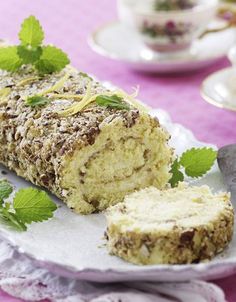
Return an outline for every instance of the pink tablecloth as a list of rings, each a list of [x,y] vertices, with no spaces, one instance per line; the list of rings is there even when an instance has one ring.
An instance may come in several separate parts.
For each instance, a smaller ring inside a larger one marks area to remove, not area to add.
[[[101,80],[109,80],[125,89],[129,91],[134,85],[140,85],[140,99],[146,101],[150,106],[163,108],[168,111],[174,121],[182,124],[191,129],[199,139],[220,146],[231,143],[235,143],[236,139],[236,113],[221,110],[213,107],[202,100],[199,93],[199,87],[202,81],[207,75],[216,70],[228,65],[227,59],[209,69],[192,74],[173,76],[159,76],[136,73],[126,68],[126,66],[119,62],[114,62],[98,56],[89,49],[86,40],[89,33],[102,23],[110,21],[116,18],[116,9],[115,0],[88,0],[84,1],[80,0],[68,0],[64,1],[50,0],[10,0],[0,2],[0,37],[5,37],[13,41],[17,40],[17,32],[23,18],[33,14],[40,19],[46,31],[46,40],[59,46],[65,50],[70,56],[73,63],[78,68],[94,74]],[[236,282],[236,276],[217,282],[226,292],[229,302],[236,302],[236,291],[233,286]],[[8,302],[19,301],[8,297],[1,293],[0,296],[0,301]]]

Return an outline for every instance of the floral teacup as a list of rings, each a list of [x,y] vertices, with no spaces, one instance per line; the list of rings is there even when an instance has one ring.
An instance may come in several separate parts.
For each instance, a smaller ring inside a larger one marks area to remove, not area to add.
[[[133,26],[139,34],[145,44],[154,51],[163,52],[170,52],[183,50],[189,48],[194,40],[203,33],[209,23],[214,17],[216,13],[218,5],[218,0],[138,0],[118,0],[118,9],[121,21]]]

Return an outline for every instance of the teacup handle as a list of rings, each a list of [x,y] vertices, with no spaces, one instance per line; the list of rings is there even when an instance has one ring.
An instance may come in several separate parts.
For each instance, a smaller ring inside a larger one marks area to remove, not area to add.
[[[229,22],[226,22],[228,23],[223,26],[217,28],[213,28],[205,30],[199,37],[200,40],[202,38],[209,34],[214,33],[220,32],[228,29],[234,26]]]

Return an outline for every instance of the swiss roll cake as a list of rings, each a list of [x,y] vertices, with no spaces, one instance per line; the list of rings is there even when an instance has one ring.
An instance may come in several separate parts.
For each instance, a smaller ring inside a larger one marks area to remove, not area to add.
[[[170,178],[170,165],[172,161],[173,151],[168,145],[169,135],[156,118],[151,117],[133,97],[119,90],[112,92],[96,81],[70,67],[59,72],[42,76],[30,68],[23,67],[16,73],[0,72],[0,162],[27,180],[39,186],[46,188],[57,196],[76,212],[84,214],[100,211],[123,200],[124,196],[136,190],[151,186],[161,189],[165,188]],[[111,96],[115,94],[118,100],[122,99],[123,108],[118,108],[100,105],[95,100],[98,95]],[[43,104],[34,107],[34,102]]]
[[[208,186],[194,187],[181,183],[178,187],[166,190],[159,190],[153,187],[147,188],[133,193],[127,196],[123,202],[111,207],[106,211],[107,223],[107,243],[110,253],[132,263],[141,265],[156,264],[184,264],[210,260],[216,255],[224,250],[232,239],[234,223],[234,211],[230,201],[230,195],[226,193],[213,194]]]

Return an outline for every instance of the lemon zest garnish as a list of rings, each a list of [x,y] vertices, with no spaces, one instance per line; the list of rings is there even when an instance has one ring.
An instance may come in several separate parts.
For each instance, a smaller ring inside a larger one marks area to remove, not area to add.
[[[37,93],[38,96],[43,96],[51,92],[53,92],[59,89],[60,88],[62,88],[64,84],[68,79],[71,74],[69,71],[68,73],[67,73],[58,81],[52,86],[46,89],[41,91],[42,92]]]
[[[82,100],[82,98],[85,96],[81,94],[80,95],[76,94],[56,94],[53,93],[49,95],[49,98],[58,99],[67,99]]]
[[[124,100],[135,108],[139,109],[142,112],[147,112],[151,109],[146,105],[145,105],[140,101],[136,99],[134,98],[136,98],[138,94],[139,88],[137,87],[134,92],[130,95],[128,94],[124,91],[120,89],[113,91],[113,94],[117,94],[116,95],[123,98]]]
[[[5,88],[0,89],[0,103],[2,104],[7,102],[7,96],[11,93],[11,89],[7,87]]]
[[[24,79],[20,81],[16,84],[17,87],[22,86],[23,86],[37,80],[39,80],[39,77],[37,76],[33,76],[35,77],[29,77]]]
[[[85,107],[96,99],[97,95],[91,96],[91,92],[92,84],[93,83],[89,82],[86,93],[85,94],[82,99],[78,104],[74,104],[68,108],[57,113],[61,116],[70,116],[75,114],[79,112]]]
[[[102,93],[91,96],[91,81],[88,85],[87,90],[85,95],[80,95],[81,99],[81,100],[78,104],[74,104],[68,108],[57,113],[61,116],[65,116],[63,117],[70,116],[76,114],[82,110],[91,103],[95,101],[98,96],[102,94]],[[130,95],[125,92],[121,89],[112,91],[106,92],[103,94],[109,96],[116,95],[122,98],[129,104],[138,109],[142,112],[147,112],[151,109],[149,107],[143,104],[139,101],[134,98],[138,95],[138,88],[135,88],[135,89],[134,93]],[[66,98],[66,95],[61,95],[60,94],[61,98]],[[71,99],[72,97],[73,99],[74,95],[69,95]],[[76,97],[79,98],[79,96]],[[56,98],[56,93],[55,96]]]
[[[9,95],[11,91],[12,90],[8,87],[0,89],[0,97],[5,97]]]
[[[44,96],[51,92],[53,92],[62,87],[63,87],[64,83],[65,83],[71,74],[70,72],[67,72],[65,75],[52,86],[35,94],[36,95],[22,96],[23,101],[24,100],[28,100],[26,99],[36,96]]]

